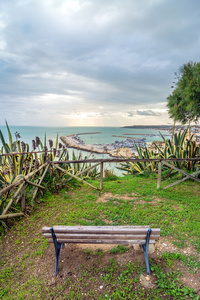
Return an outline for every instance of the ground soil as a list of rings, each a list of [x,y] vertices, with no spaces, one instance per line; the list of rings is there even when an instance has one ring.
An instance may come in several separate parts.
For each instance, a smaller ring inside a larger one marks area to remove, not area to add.
[[[87,253],[82,249],[92,249],[93,251],[99,248],[103,249],[104,253],[101,260],[99,260],[99,266],[107,264],[110,258],[114,257],[120,265],[131,261],[136,263],[139,259],[144,265],[144,255],[141,247],[135,247],[131,246],[129,250],[122,254],[110,254],[109,251],[115,245],[81,245],[71,244],[66,246],[65,249],[61,250],[59,268],[59,275],[55,278],[54,270],[55,266],[55,252],[53,243],[49,245],[43,256],[37,256],[33,258],[29,257],[25,260],[30,261],[28,265],[26,272],[39,277],[46,282],[46,286],[54,286],[65,283],[66,278],[73,276],[75,280],[82,265],[86,265],[88,270],[93,264],[96,264],[96,257]],[[29,234],[29,239],[24,239],[19,237],[14,229],[9,230],[0,245],[1,260],[9,262],[10,267],[14,265],[17,259],[18,260],[26,254],[28,250],[32,251],[32,245],[28,242],[36,237],[42,238],[41,229],[45,225],[45,219],[42,217],[34,224]],[[169,237],[161,237],[154,247],[150,248],[150,258],[154,261],[161,261],[162,253],[165,252],[180,252],[186,255],[192,255],[199,256],[194,247],[188,243],[186,248],[179,249],[173,245],[173,238],[168,236]],[[189,287],[195,289],[198,295],[200,296],[200,270],[197,270],[195,274],[191,274],[186,266],[185,266],[180,262],[175,261],[173,270],[180,269],[183,274],[181,277],[182,282]],[[103,193],[97,200],[97,202],[105,202],[111,200],[123,200],[127,201],[134,200],[136,204],[138,203],[142,203],[137,194],[128,195],[113,195],[110,193]],[[155,288],[155,277],[153,274],[150,278],[147,276],[140,277],[140,281],[144,288]],[[101,287],[103,282],[99,280],[93,288]],[[20,239],[20,251],[17,245],[17,240]],[[24,227],[28,222],[28,216],[26,221],[24,219]],[[158,201],[162,201],[162,199],[154,199],[155,203]],[[19,284],[23,284],[23,275],[22,280]],[[70,292],[66,288],[66,293]],[[35,244],[35,248],[37,248],[37,244]]]

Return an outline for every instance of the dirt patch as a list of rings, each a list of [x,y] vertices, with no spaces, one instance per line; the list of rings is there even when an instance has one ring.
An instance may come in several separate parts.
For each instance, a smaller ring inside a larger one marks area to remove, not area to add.
[[[130,195],[131,194],[127,194],[119,195],[118,194],[114,195],[111,193],[108,192],[103,194],[97,199],[96,203],[102,203],[100,202],[104,203],[114,199],[122,200],[126,201],[130,201],[138,199],[138,195],[137,197],[135,193],[134,195],[134,193]],[[136,201],[133,203],[137,203]],[[140,203],[139,200],[138,203]]]
[[[137,200],[139,201],[135,201],[134,204],[140,204],[144,205],[146,202],[143,200]]]
[[[120,267],[132,262],[137,266],[138,261],[145,267],[144,256],[142,247],[131,247],[126,253],[111,254],[110,249],[118,245],[111,244],[109,245],[78,244],[70,244],[65,246],[65,249],[61,249],[59,267],[59,274],[55,279],[55,252],[53,243],[49,244],[43,255],[38,255],[31,257],[30,253],[38,249],[38,244],[30,241],[37,236],[41,239],[41,224],[36,224],[34,230],[30,231],[30,235],[28,240],[19,236],[15,237],[9,232],[3,241],[0,248],[3,255],[2,259],[5,260],[10,267],[15,266],[17,261],[26,256],[27,258],[22,259],[22,263],[26,264],[26,273],[39,278],[44,281],[46,286],[57,287],[55,286],[63,285],[68,279],[75,284],[79,284],[79,279],[82,275],[83,272],[94,272],[90,270],[100,270],[109,264],[110,259],[114,258]],[[179,249],[172,244],[173,238],[171,237],[161,237],[155,247],[156,251],[150,254],[150,257],[154,262],[162,260],[162,252],[180,252],[187,255],[192,255],[197,254],[193,247],[189,244],[187,248]],[[180,278],[183,283],[184,284],[194,289],[198,294],[200,284],[199,280],[200,276],[199,270],[194,274],[190,274],[187,268],[179,262],[175,261],[173,270],[180,269],[183,274]],[[156,288],[156,278],[154,274],[153,273],[150,279],[147,275],[141,275],[139,282],[146,290]],[[100,277],[106,274],[99,272],[99,277],[94,274],[96,280],[95,284],[90,282],[90,290],[98,290],[102,286],[104,286]],[[98,249],[102,249],[103,253],[102,256],[98,256]],[[26,282],[26,278],[22,277],[20,283],[21,285]],[[20,267],[16,267],[13,272],[20,272]],[[84,251],[89,248],[92,252],[88,251]],[[97,250],[97,254],[92,254]]]
[[[173,205],[170,207],[176,211],[183,211],[183,207],[182,209],[179,205]]]
[[[200,272],[198,271],[194,274],[188,273],[187,267],[180,266],[177,262],[176,264],[176,268],[179,268],[183,275],[180,278],[183,283],[184,284],[193,289],[200,295]]]
[[[113,222],[113,221],[105,219],[104,218],[104,222],[107,224],[112,224]]]
[[[49,287],[56,288],[62,285],[66,287],[65,292],[66,294],[70,292],[69,287],[65,282],[72,282],[73,285],[79,285],[84,289],[84,285],[80,285],[80,278],[83,278],[85,272],[91,279],[93,276],[96,281],[87,281],[89,287],[91,291],[100,291],[103,285],[102,292],[105,288],[105,284],[100,278],[106,274],[100,270],[106,267],[111,259],[115,259],[120,269],[119,273],[123,271],[124,266],[131,262],[137,265],[138,261],[145,271],[145,264],[143,251],[142,247],[131,247],[127,252],[123,253],[111,254],[110,249],[118,245],[111,244],[109,245],[80,244],[78,245],[74,244],[66,245],[65,249],[61,249],[59,267],[59,274],[55,279],[55,250],[53,244],[49,244],[41,254],[36,253],[42,245],[42,237],[41,228],[46,225],[45,215],[34,219],[30,225],[29,217],[21,222],[20,227],[26,228],[24,235],[21,234],[22,230],[17,231],[17,226],[8,232],[2,241],[0,245],[1,260],[5,262],[1,268],[13,267],[13,273],[15,276],[12,283],[14,287],[21,286],[27,282],[28,278],[34,276],[40,281],[44,283],[44,288]],[[199,259],[199,255],[194,247],[188,242],[185,248],[180,249],[173,245],[174,237],[161,237],[155,246],[155,251],[149,251],[149,257],[158,265],[162,264],[163,268],[167,268],[162,253],[167,252],[181,253],[185,255],[192,255]],[[196,290],[197,293],[200,294],[199,290],[200,284],[199,280],[200,276],[200,272],[198,269],[195,274],[191,274],[188,269],[182,262],[174,261],[173,271],[180,269],[183,275],[180,278],[183,284]],[[106,202],[112,199],[117,199],[127,201],[134,200],[133,204],[143,204],[147,203],[136,194],[112,195],[112,193],[105,193],[97,199],[97,203]],[[156,288],[156,277],[153,273],[150,279],[145,275],[139,279],[140,284],[146,289]],[[157,203],[163,200],[155,197],[153,201]],[[90,248],[92,252],[97,252],[96,254],[85,251]],[[112,221],[106,220],[106,224],[112,224]],[[98,253],[97,249],[102,249],[103,253]],[[49,208],[43,209],[47,213]],[[20,272],[22,277],[17,277]]]
[[[140,197],[136,194],[135,193],[129,194],[117,195],[119,194],[114,195],[111,193],[108,192],[103,194],[97,199],[96,203],[105,203],[111,200],[117,200],[115,199],[126,201],[133,201],[133,205],[142,204],[143,206],[146,202],[145,200],[138,198]],[[123,204],[117,201],[113,201],[114,204]],[[153,201],[149,203],[153,204]],[[157,202],[155,201],[155,206]]]
[[[86,250],[87,249],[92,249],[90,250],[95,251],[99,249],[100,249],[104,252],[109,252],[112,248],[117,246],[117,244],[77,244],[76,247],[78,249]]]
[[[175,241],[173,237],[160,237],[156,244],[156,250],[158,250],[160,252],[170,252],[174,253],[178,252],[183,254],[186,255],[191,255],[199,257],[200,260],[200,256],[199,254],[196,250],[194,246],[192,245],[187,241],[187,246],[183,248],[180,248],[180,249],[173,244],[174,243],[171,243]]]
[[[154,284],[155,278],[152,276],[145,276],[141,274],[140,278],[140,282],[142,286],[148,289],[152,289],[156,288],[156,285]]]
[[[149,203],[154,206],[156,206],[158,202],[163,202],[163,199],[157,197],[153,197],[153,201],[150,201]]]
[[[105,193],[103,194],[97,199],[96,203],[102,203],[100,202],[104,203],[107,202],[112,198],[113,200],[113,196],[112,193]]]

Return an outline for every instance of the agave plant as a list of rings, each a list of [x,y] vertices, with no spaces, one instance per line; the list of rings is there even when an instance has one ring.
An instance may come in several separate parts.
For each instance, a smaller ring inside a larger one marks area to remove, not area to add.
[[[32,181],[36,184],[41,184],[41,180],[46,176],[51,178],[49,182],[51,184],[55,187],[61,186],[66,183],[66,173],[55,168],[46,169],[46,163],[56,162],[56,160],[64,162],[59,165],[73,175],[82,172],[92,165],[85,163],[68,163],[69,159],[69,154],[66,148],[63,148],[62,144],[58,142],[58,134],[53,149],[53,141],[49,140],[50,151],[48,150],[46,140],[46,133],[44,139],[44,144],[37,136],[32,142],[34,152],[29,152],[29,145],[19,141],[20,135],[16,132],[16,139],[14,142],[7,121],[6,123],[9,139],[9,143],[6,143],[3,135],[0,129],[0,140],[2,144],[0,155],[0,187],[3,188],[10,185],[19,179],[27,175],[36,169],[37,172],[31,177]],[[99,174],[97,168],[92,169],[94,170],[88,170],[81,175],[82,178],[96,178]],[[8,200],[10,194],[10,190],[0,198],[0,213],[1,215]],[[82,160],[82,156],[81,152],[77,157],[73,151],[72,156],[72,160]],[[37,192],[37,188],[31,186],[34,191],[32,202]],[[84,160],[88,159],[85,155]],[[48,174],[45,172],[49,170]],[[67,177],[71,177],[68,174]]]
[[[150,159],[157,158],[161,159],[180,158],[194,158],[200,156],[200,148],[196,141],[193,141],[193,135],[187,140],[186,137],[188,133],[189,127],[184,130],[179,132],[174,135],[174,143],[171,142],[171,140],[167,139],[160,133],[161,137],[162,137],[165,143],[163,148],[159,147],[155,141],[153,144],[157,150],[157,154],[152,150],[145,148],[140,147],[136,147],[138,158],[143,159]],[[131,173],[132,174],[137,174],[135,173],[143,174],[146,172],[156,172],[158,168],[158,162],[129,162],[121,165],[123,166],[118,169],[125,170],[127,174]],[[197,161],[173,161],[172,164],[180,169],[185,169],[193,171],[198,170],[199,166]],[[163,169],[169,169],[169,167],[164,166]],[[173,171],[171,174],[175,173],[177,171]]]
[[[64,169],[70,173],[74,175],[84,172],[83,174],[80,175],[81,178],[90,179],[94,179],[99,177],[100,173],[98,167],[96,167],[90,170],[84,171],[85,170],[92,166],[86,162],[82,162],[80,163],[78,162],[66,163],[69,159],[69,154],[67,150],[65,149],[61,154],[58,159],[59,161],[63,161],[63,164],[60,164],[60,167]],[[89,158],[86,156],[83,157],[81,152],[79,152],[76,156],[75,151],[73,151],[72,154],[72,159],[73,161],[82,160],[86,160]],[[61,170],[60,173],[60,174],[64,175],[64,172],[63,174]]]
[[[128,174],[133,174],[133,175],[137,173],[142,174],[152,172],[156,172],[157,170],[157,162],[147,162],[143,161],[145,162],[129,162],[120,165],[122,166],[117,168],[127,172],[123,174],[125,175]],[[143,147],[139,146],[136,145],[137,154],[137,158],[142,159],[154,159],[159,158],[159,156],[155,154],[153,150],[149,150],[147,147]]]
[[[32,154],[27,154],[23,153],[29,151],[29,145],[24,143],[17,140],[13,142],[12,136],[9,128],[7,122],[6,122],[9,138],[9,143],[6,143],[3,135],[0,129],[0,139],[2,143],[1,154],[8,154],[5,156],[0,156],[0,184],[1,186],[5,186],[9,185],[15,181],[18,177],[19,175],[23,175],[24,176],[28,174],[32,170],[33,156]],[[15,151],[17,151],[18,155]]]
[[[193,135],[191,135],[189,139],[186,139],[186,135],[188,134],[189,127],[187,127],[184,131],[180,131],[174,135],[174,144],[172,144],[170,140],[165,138],[161,135],[165,143],[165,145],[164,149],[162,149],[155,144],[157,143],[154,143],[154,145],[157,149],[160,156],[160,158],[181,158],[179,159],[188,158],[195,158],[199,156],[200,154],[200,148],[196,141],[193,141]],[[197,167],[197,162],[195,161],[184,161],[180,162],[176,161],[178,162],[173,162],[173,165],[180,169],[185,169],[195,171]]]

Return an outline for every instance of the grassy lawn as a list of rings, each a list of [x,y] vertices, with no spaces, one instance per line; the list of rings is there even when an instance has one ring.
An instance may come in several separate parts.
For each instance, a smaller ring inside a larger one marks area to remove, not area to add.
[[[103,193],[99,194],[99,192],[84,185],[80,187],[63,190],[58,194],[53,194],[46,192],[43,199],[38,199],[37,206],[30,216],[17,221],[3,236],[0,244],[1,262],[0,285],[0,299],[129,299],[200,299],[200,213],[200,184],[189,180],[166,190],[156,190],[157,177],[152,175],[148,177],[141,176],[137,177],[120,177],[113,181],[105,180]],[[58,277],[54,276],[55,259],[54,248],[42,235],[41,230],[43,226],[63,225],[78,225],[149,225],[153,228],[161,228],[161,237],[150,255],[150,262],[152,273],[151,279],[147,278],[146,269],[142,250],[131,247],[115,246],[104,247],[99,244],[97,248],[92,245],[85,249],[77,245],[68,245],[61,251]],[[162,187],[173,183],[172,178],[162,182]],[[99,186],[99,181],[90,181],[94,185]]]

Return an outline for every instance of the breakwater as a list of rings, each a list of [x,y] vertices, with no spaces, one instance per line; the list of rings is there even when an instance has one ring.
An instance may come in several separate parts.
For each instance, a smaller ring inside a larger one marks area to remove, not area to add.
[[[72,135],[65,136],[61,136],[60,138],[65,145],[69,148],[72,148],[84,151],[101,154],[108,154],[111,156],[122,156],[129,157],[134,155],[136,151],[136,145],[139,146],[145,147],[146,145],[145,138],[127,138],[124,140],[120,141],[116,140],[114,143],[106,144],[85,144],[83,140],[78,136],[81,134],[70,134]]]

